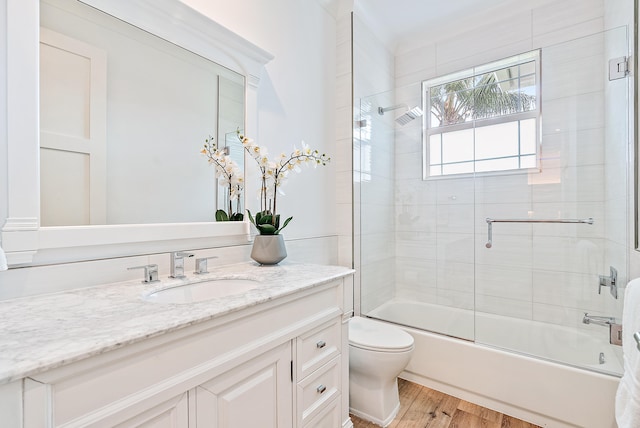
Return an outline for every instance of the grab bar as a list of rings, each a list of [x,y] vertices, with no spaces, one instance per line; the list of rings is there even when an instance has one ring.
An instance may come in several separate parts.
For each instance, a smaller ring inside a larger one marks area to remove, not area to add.
[[[486,244],[486,248],[492,248],[492,225],[499,222],[504,223],[577,223],[594,224],[594,218],[580,219],[499,219],[485,218],[488,225],[488,240]]]

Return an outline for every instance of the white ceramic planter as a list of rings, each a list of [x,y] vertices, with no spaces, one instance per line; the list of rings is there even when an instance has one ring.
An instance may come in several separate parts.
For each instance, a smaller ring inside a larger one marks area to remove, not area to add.
[[[283,239],[282,235],[256,235],[254,241],[251,253],[251,258],[257,262],[264,265],[273,265],[278,263],[288,256],[287,255],[284,239]]]

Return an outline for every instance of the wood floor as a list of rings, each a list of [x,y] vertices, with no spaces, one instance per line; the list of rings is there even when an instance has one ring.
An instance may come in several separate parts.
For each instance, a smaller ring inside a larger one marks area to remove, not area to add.
[[[402,379],[398,379],[400,400],[400,409],[398,415],[388,427],[392,428],[536,428],[540,427],[482,407]],[[351,415],[355,428],[375,428],[379,426]]]

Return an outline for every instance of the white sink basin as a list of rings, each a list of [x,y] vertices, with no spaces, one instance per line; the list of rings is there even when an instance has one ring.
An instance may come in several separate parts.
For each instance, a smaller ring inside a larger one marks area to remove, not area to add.
[[[148,294],[143,299],[150,302],[163,303],[190,303],[225,297],[240,294],[256,288],[261,284],[257,281],[246,279],[214,279],[214,280],[165,288]]]

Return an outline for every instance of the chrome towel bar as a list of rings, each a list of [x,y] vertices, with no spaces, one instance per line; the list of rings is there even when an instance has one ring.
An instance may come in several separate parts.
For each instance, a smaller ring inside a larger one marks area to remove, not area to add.
[[[634,338],[637,344],[637,347],[640,352],[640,332],[635,332],[633,335]]]
[[[580,219],[499,219],[485,218],[488,226],[488,240],[486,244],[486,248],[492,248],[492,227],[493,223],[560,223],[575,223],[594,224],[594,218]]]

